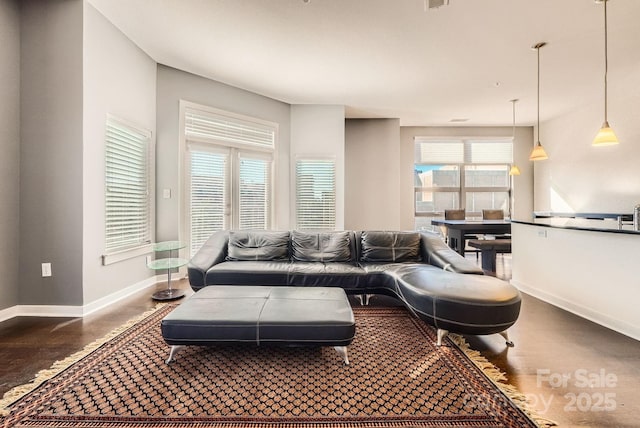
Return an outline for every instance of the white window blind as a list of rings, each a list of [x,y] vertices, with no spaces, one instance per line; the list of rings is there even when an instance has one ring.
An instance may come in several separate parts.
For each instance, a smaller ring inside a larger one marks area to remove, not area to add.
[[[464,142],[466,146],[465,150],[466,156],[465,163],[471,163],[475,164],[482,163],[500,163],[511,164],[513,161],[513,144],[512,140],[468,140]]]
[[[415,143],[415,159],[416,163],[421,163],[425,162],[433,164],[449,164],[464,163],[464,143],[460,140],[423,140],[416,138]]]
[[[507,140],[464,140],[460,139],[444,140],[435,140],[417,137],[415,138],[415,162],[419,164],[421,163],[436,164],[448,164],[509,163],[513,163],[513,143],[511,139]]]
[[[269,219],[271,203],[271,160],[252,158],[241,154],[239,161],[239,229],[268,229],[270,223]]]
[[[189,151],[190,157],[190,252],[192,256],[215,231],[223,230],[228,228],[226,212],[229,206],[228,183],[228,154],[193,149]]]
[[[235,116],[196,110],[189,108],[185,110],[185,134],[188,139],[193,140],[212,140],[220,142],[233,143],[239,143],[245,145],[273,149],[275,144],[276,129],[272,125],[244,119]]]
[[[151,242],[151,205],[150,201],[151,189],[151,170],[150,166],[151,148],[151,132],[127,125],[116,119],[109,117],[106,124],[105,177],[105,249],[107,253],[134,248]]]
[[[430,220],[434,217],[441,217],[446,209],[465,209],[467,217],[478,217],[483,209],[503,209],[509,215],[511,191],[510,178],[508,174],[510,165],[513,161],[513,140],[504,138],[471,138],[459,137],[445,138],[415,137],[414,192],[416,228],[430,228]]]
[[[299,159],[296,163],[296,207],[297,229],[302,230],[335,230],[336,220],[335,163],[333,160]]]

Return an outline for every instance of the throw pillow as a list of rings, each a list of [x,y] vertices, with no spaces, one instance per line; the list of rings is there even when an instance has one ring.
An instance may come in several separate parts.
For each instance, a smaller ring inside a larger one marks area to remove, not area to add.
[[[349,231],[339,232],[313,233],[294,231],[292,233],[292,258],[297,261],[320,262],[347,262],[352,260],[350,235]]]
[[[361,237],[361,261],[368,262],[415,262],[420,261],[420,235],[416,232],[395,232],[373,231],[363,231]]]
[[[229,236],[227,260],[240,261],[261,261],[282,260],[288,258],[288,252],[289,232],[255,231],[230,231]]]

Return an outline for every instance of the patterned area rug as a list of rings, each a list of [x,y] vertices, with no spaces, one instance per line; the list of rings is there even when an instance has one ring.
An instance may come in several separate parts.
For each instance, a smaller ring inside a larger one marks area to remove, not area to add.
[[[404,308],[355,307],[356,338],[349,348],[350,365],[346,366],[333,348],[231,346],[217,347],[188,347],[181,350],[170,366],[165,363],[169,350],[160,333],[160,320],[174,307],[167,304],[93,349],[62,362],[21,391],[10,392],[4,397],[5,414],[0,420],[1,426],[38,427],[213,427],[297,428],[450,427],[536,427],[535,422],[509,398],[509,386],[489,379],[462,347],[449,340],[440,349],[435,346],[435,331],[423,322],[410,316]]]

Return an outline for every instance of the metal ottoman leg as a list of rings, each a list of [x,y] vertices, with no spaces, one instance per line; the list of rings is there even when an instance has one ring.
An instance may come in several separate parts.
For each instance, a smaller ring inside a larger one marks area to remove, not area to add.
[[[347,346],[335,346],[334,349],[343,357],[345,365],[349,365],[348,355]]]
[[[506,343],[506,346],[509,347],[513,347],[515,346],[514,342],[509,339],[507,331],[505,329],[505,331],[498,333],[505,339]]]
[[[437,329],[437,346],[441,346],[442,345],[442,341],[448,334],[449,333],[448,330],[441,329]]]
[[[170,350],[169,356],[166,362],[168,364],[172,362],[176,353],[181,349],[185,347],[184,345],[173,345]]]

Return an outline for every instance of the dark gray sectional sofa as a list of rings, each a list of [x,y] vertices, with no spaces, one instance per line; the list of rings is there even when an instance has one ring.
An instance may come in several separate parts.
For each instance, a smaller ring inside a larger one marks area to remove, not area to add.
[[[293,231],[223,231],[214,233],[188,264],[188,274],[191,287],[196,291],[206,286],[220,285],[323,286],[341,287],[350,295],[386,294],[400,299],[410,311],[438,329],[438,344],[448,332],[479,335],[501,333],[508,340],[505,330],[515,323],[519,315],[521,300],[520,292],[507,282],[488,276],[474,263],[462,257],[445,245],[438,235],[426,232],[370,231],[347,231],[320,233]]]

